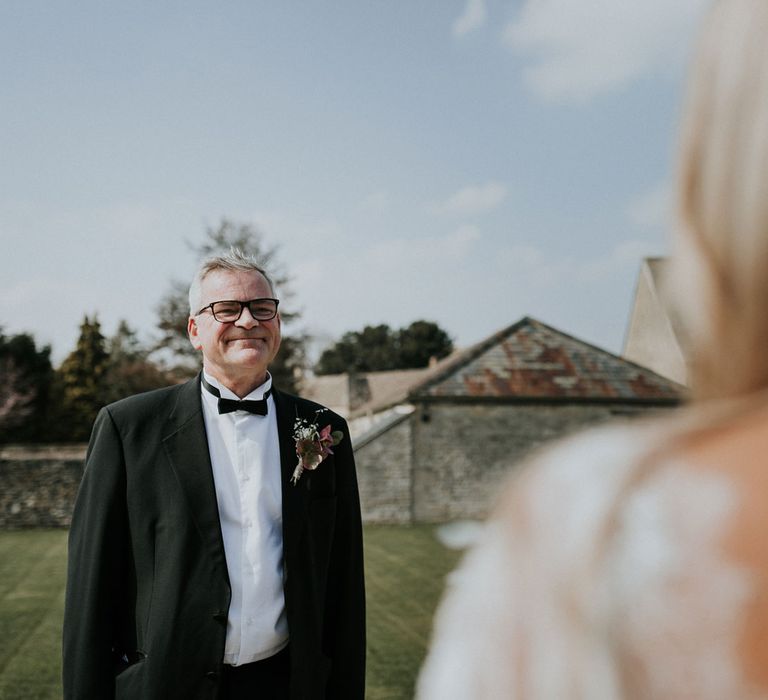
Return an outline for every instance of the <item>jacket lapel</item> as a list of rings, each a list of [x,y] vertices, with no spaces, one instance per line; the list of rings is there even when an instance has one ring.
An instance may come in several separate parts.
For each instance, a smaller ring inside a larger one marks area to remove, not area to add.
[[[215,563],[221,566],[225,574],[227,570],[217,502],[206,432],[202,413],[200,389],[200,375],[180,388],[177,402],[169,417],[169,426],[163,439],[164,448],[189,507],[191,516],[205,546]]]
[[[273,393],[277,416],[277,423],[280,447],[283,521],[283,543],[286,566],[290,567],[294,552],[300,540],[305,521],[307,495],[306,480],[293,484],[291,478],[297,462],[293,433],[296,416],[296,401],[290,396],[275,389]]]
[[[212,559],[226,571],[226,563],[211,462],[201,405],[200,376],[181,386],[177,402],[169,418],[169,427],[162,442],[201,538]],[[305,524],[308,494],[306,477],[295,485],[290,481],[297,461],[293,434],[297,402],[289,395],[273,390],[279,439],[283,521],[283,545],[286,570],[292,568]]]

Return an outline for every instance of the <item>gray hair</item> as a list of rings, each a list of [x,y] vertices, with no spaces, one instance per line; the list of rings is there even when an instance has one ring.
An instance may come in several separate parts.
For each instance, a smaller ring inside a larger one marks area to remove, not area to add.
[[[201,288],[203,280],[212,272],[221,270],[226,271],[256,272],[262,275],[270,288],[270,292],[274,295],[274,286],[272,280],[266,272],[257,262],[254,256],[247,254],[240,249],[232,247],[229,252],[223,255],[209,257],[200,262],[189,289],[189,297],[190,315],[194,315],[199,311],[201,302]]]

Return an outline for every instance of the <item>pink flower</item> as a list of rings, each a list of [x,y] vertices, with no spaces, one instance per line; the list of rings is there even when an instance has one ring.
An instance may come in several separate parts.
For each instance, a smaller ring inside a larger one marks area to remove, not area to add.
[[[310,423],[304,419],[297,418],[294,428],[294,436],[298,461],[296,468],[291,478],[292,483],[296,484],[304,470],[315,470],[329,454],[333,454],[331,447],[337,445],[343,438],[343,433],[339,431],[332,431],[330,423],[320,430],[316,423]]]

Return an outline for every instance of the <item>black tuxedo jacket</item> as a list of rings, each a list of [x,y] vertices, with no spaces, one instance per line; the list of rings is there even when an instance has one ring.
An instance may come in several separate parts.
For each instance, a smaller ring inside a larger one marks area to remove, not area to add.
[[[69,700],[131,699],[140,700],[199,700],[217,698],[225,640],[230,590],[207,440],[203,424],[199,377],[187,383],[125,399],[102,409],[95,423],[71,525],[63,643],[64,695]],[[293,428],[297,416],[314,420],[318,404],[274,390],[282,469],[284,588],[290,638],[291,700],[364,698],[365,622],[361,520],[353,455],[347,425],[341,417],[327,410],[316,419],[321,427],[329,423],[346,437],[315,471],[305,471],[296,486],[289,482],[296,463]]]

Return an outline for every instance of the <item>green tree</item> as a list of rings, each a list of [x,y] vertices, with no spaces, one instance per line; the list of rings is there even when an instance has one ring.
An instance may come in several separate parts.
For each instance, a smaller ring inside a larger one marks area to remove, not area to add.
[[[160,332],[160,337],[153,347],[153,351],[163,351],[169,354],[174,358],[189,366],[194,363],[190,362],[190,358],[194,358],[196,353],[190,344],[187,335],[187,321],[189,314],[188,292],[189,284],[173,279],[170,283],[170,289],[161,300],[157,308],[158,321],[156,326]]]
[[[417,368],[427,366],[432,358],[441,359],[453,352],[453,344],[449,335],[434,322],[418,320],[398,332],[397,342],[399,355],[399,365],[404,368]]]
[[[174,381],[169,375],[149,359],[150,348],[145,347],[139,339],[136,331],[130,327],[125,320],[121,320],[114,335],[109,338],[106,344],[108,357],[106,373],[106,383],[105,404],[135,394],[169,385]]]
[[[203,243],[189,245],[199,261],[213,255],[225,254],[235,247],[254,257],[262,268],[268,271],[275,287],[280,289],[281,299],[280,315],[285,324],[296,320],[299,314],[289,308],[293,295],[290,289],[290,280],[278,258],[278,247],[267,244],[262,233],[250,223],[239,223],[223,218],[216,228],[207,227]],[[190,377],[199,369],[198,353],[190,344],[187,335],[187,323],[189,312],[188,292],[189,282],[171,281],[169,292],[164,295],[157,309],[160,337],[152,350],[157,353],[170,353],[176,366],[172,370],[178,375]],[[305,352],[306,336],[300,334],[286,335],[284,326],[281,348],[270,369],[277,385],[289,391],[295,390],[295,377],[297,369],[305,367]]]
[[[315,367],[316,374],[335,374],[345,372],[364,372],[397,369],[398,357],[396,335],[388,325],[382,324],[375,326],[366,326],[360,331],[351,331],[344,334],[339,341],[322,353]]]
[[[53,370],[50,359],[50,345],[38,349],[32,336],[28,334],[5,336],[0,329],[0,442],[33,442],[48,441],[48,428],[49,402],[53,377]]]
[[[296,391],[296,381],[307,365],[306,353],[305,349],[308,338],[305,334],[294,334],[282,337],[280,349],[276,358],[270,366],[269,370],[273,378],[275,385],[288,391]]]
[[[86,315],[80,327],[80,333],[75,350],[70,353],[59,368],[57,374],[62,395],[62,410],[57,422],[60,432],[60,439],[73,442],[87,440],[94,420],[99,409],[109,401],[107,374],[109,364],[105,338],[102,334],[100,324],[96,316],[91,319]]]
[[[363,372],[418,368],[427,366],[432,357],[441,358],[449,354],[453,348],[449,335],[435,323],[426,321],[416,321],[405,328],[393,331],[388,325],[366,326],[360,331],[353,331],[345,333],[340,340],[322,353],[315,367],[315,372],[320,375],[348,372]]]

